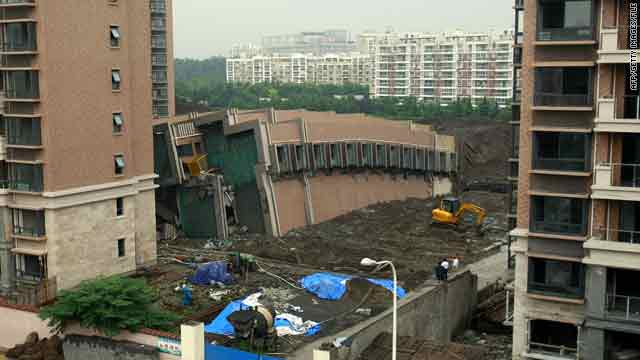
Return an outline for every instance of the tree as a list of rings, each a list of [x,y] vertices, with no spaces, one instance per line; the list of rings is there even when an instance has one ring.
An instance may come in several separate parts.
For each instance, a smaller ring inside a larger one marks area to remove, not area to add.
[[[75,290],[61,291],[54,304],[41,309],[39,316],[44,320],[48,320],[48,325],[58,333],[63,331],[70,323],[79,322],[82,327],[98,330],[111,337],[117,335],[123,330],[135,332],[142,328],[152,328],[162,330],[167,330],[178,320],[178,316],[161,311],[154,306],[157,296],[155,290],[147,286],[143,280],[121,277],[111,277],[82,282]]]

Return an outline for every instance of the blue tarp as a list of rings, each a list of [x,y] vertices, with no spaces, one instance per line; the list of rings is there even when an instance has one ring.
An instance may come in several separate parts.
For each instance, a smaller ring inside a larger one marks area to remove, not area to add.
[[[321,299],[330,300],[338,300],[342,298],[346,291],[346,282],[352,279],[353,276],[341,274],[327,273],[316,273],[305,277],[300,280],[301,285],[308,291]],[[375,279],[366,279],[370,282],[376,285],[381,286],[393,292],[393,280]],[[402,299],[406,294],[405,290],[398,286],[397,291],[397,296]]]
[[[199,285],[209,285],[213,282],[219,282],[224,284],[228,284],[232,283],[234,279],[227,269],[227,261],[218,261],[203,264],[198,267],[194,275],[189,277],[189,281],[194,284]]]
[[[233,327],[227,319],[228,316],[237,311],[244,309],[248,309],[248,307],[243,304],[241,300],[237,300],[229,303],[221,313],[210,323],[205,325],[205,332],[215,334],[228,336],[232,336],[235,332]]]
[[[278,358],[262,355],[258,355],[241,351],[235,349],[218,346],[209,344],[205,344],[205,359],[208,360],[283,360]]]

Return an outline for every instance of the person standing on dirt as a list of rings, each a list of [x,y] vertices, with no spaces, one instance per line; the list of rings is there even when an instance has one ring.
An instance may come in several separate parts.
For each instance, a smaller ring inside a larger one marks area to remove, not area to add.
[[[435,275],[437,280],[439,281],[443,281],[443,269],[439,261],[434,268]]]
[[[452,260],[452,268],[453,270],[457,270],[459,268],[460,262],[458,255],[456,254]]]
[[[440,264],[442,275],[442,279],[443,281],[447,281],[448,280],[449,262],[445,257]]]

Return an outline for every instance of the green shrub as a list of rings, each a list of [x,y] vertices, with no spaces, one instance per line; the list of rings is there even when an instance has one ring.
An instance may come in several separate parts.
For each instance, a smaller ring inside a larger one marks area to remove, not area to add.
[[[134,332],[142,328],[151,328],[161,330],[167,329],[178,320],[177,316],[162,311],[153,306],[158,297],[155,290],[146,285],[145,281],[123,277],[111,277],[82,282],[75,290],[61,291],[55,303],[42,309],[39,316],[44,320],[48,320],[50,327],[54,328],[56,332],[61,332],[71,323],[78,322],[81,326],[101,331],[107,336],[115,336],[123,330],[128,330]]]

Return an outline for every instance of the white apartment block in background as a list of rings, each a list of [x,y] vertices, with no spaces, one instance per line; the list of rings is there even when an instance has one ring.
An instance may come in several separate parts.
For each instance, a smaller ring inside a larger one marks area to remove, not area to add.
[[[285,56],[257,56],[246,58],[227,59],[226,67],[227,73],[227,82],[249,83],[253,84],[265,82],[301,83],[332,84],[338,85],[351,83],[360,84],[369,84],[372,80],[372,65],[370,56],[355,54],[349,54],[317,56],[296,54]]]
[[[506,31],[498,34],[473,34],[460,32],[440,34],[414,33],[392,34],[367,34],[365,39],[360,39],[359,44],[368,47],[361,49],[372,53],[374,67],[373,82],[369,85],[372,97],[405,97],[410,96],[429,101],[437,101],[445,104],[463,98],[471,98],[475,104],[485,98],[495,99],[499,104],[507,104],[512,96],[512,65],[513,59],[512,32]]]
[[[334,84],[354,83],[369,86],[371,97],[414,97],[427,101],[434,101],[444,104],[463,98],[470,98],[476,104],[484,98],[494,99],[500,104],[506,104],[512,100],[513,31],[506,31],[497,33],[468,33],[458,32],[434,34],[430,33],[365,33],[357,36],[357,53],[315,55],[307,54],[237,56],[227,60],[227,81],[248,83],[279,82]]]

